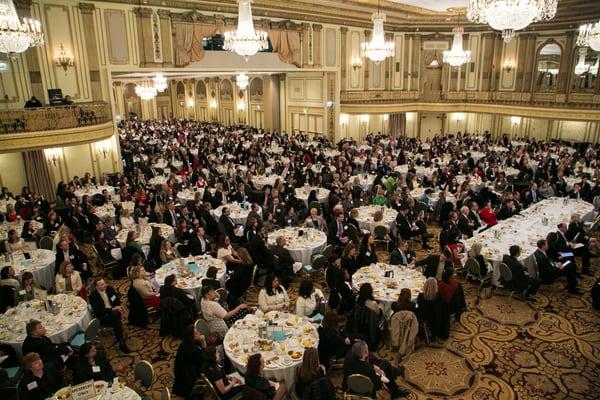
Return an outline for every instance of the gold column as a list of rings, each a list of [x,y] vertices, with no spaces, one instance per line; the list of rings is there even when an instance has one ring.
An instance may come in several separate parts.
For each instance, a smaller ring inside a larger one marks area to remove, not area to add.
[[[122,82],[117,81],[113,83],[114,103],[115,108],[114,112],[118,114],[123,118],[127,117],[126,115],[124,101],[124,86]]]
[[[320,68],[322,65],[322,59],[321,61],[322,53],[322,24],[312,24],[313,32],[313,66],[316,68]]]
[[[163,67],[174,67],[174,53],[172,48],[172,44],[170,39],[172,35],[171,22],[171,14],[169,10],[162,9],[157,11],[157,13],[160,19],[161,44],[163,61]]]
[[[301,40],[302,56],[302,67],[305,68],[309,67],[309,55],[312,50],[312,44],[309,36],[310,24],[306,23],[302,23],[301,26],[300,36]]]
[[[570,92],[571,80],[573,76],[572,70],[573,71],[575,59],[572,55],[575,53],[577,34],[575,31],[567,31],[567,39],[562,54],[557,85],[557,92],[562,94]]]
[[[369,58],[365,57],[363,64],[364,77],[363,82],[363,90],[365,91],[369,89],[369,66],[371,62]],[[364,30],[364,39],[365,43],[369,42],[370,38],[371,31],[369,30]]]
[[[81,13],[83,24],[84,39],[88,63],[91,92],[93,101],[98,101],[103,100],[102,85],[100,74],[100,68],[98,47],[96,39],[96,31],[94,14],[95,10],[94,4],[90,3],[79,3],[78,7]]]
[[[346,69],[348,64],[347,55],[347,36],[348,28],[341,26],[340,29],[341,36],[340,47],[340,51],[341,57],[340,61],[341,79],[341,90],[346,90]]]
[[[136,18],[138,41],[138,46],[140,58],[140,67],[152,67],[157,65],[154,62],[153,51],[152,22],[151,18],[153,12],[151,8],[138,7],[133,10]]]

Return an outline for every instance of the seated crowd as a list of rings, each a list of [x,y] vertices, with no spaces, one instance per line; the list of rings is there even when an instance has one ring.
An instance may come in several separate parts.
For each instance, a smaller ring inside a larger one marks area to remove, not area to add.
[[[412,138],[384,138],[378,135],[367,135],[366,147],[347,139],[330,148],[328,140],[182,120],[145,121],[129,120],[118,124],[124,172],[94,178],[89,174],[59,184],[53,201],[26,188],[16,196],[3,187],[0,200],[6,202],[6,212],[0,212],[0,222],[23,223],[21,229],[9,228],[2,250],[12,257],[49,238],[55,255],[54,287],[42,287],[28,271],[18,276],[13,266],[2,267],[0,281],[2,311],[34,298],[34,289],[77,295],[88,301],[94,317],[113,332],[121,351],[128,354],[120,293],[108,283],[113,279],[127,280],[128,324],[145,327],[151,314],[160,311],[161,335],[171,334],[182,338],[174,360],[174,393],[185,398],[203,398],[197,380],[209,381],[220,398],[280,399],[293,389],[301,399],[327,399],[337,397],[327,374],[336,360],[343,360],[342,390],[348,390],[347,379],[354,374],[366,375],[373,383],[373,394],[385,387],[393,398],[409,395],[397,382],[404,370],[376,356],[386,329],[393,331],[395,314],[418,321],[418,330],[428,340],[444,341],[450,336],[451,315],[458,321],[467,304],[457,276],[467,258],[477,261],[482,277],[492,274],[494,266],[483,257],[480,243],[467,249],[464,241],[550,197],[560,196],[591,202],[596,212],[600,206],[599,148],[581,146],[572,154],[558,144],[532,140],[515,147],[505,134],[494,140],[490,134],[437,136],[425,142]],[[234,323],[251,312],[291,311],[300,317],[318,317],[319,346],[306,350],[293,387],[264,378],[265,361],[259,353],[249,355],[242,383],[223,351],[223,337]],[[513,276],[501,284],[529,299],[544,285],[566,276],[568,293],[579,294],[578,281],[582,274],[593,275],[589,260],[597,255],[596,241],[585,231],[580,215],[575,214],[536,244],[537,277],[527,272],[518,245],[508,247],[502,260]],[[51,343],[41,321],[28,322],[21,363],[25,371],[19,385],[20,400],[46,398],[64,385],[63,369],[73,369],[73,384],[92,379],[110,380],[115,374],[106,356],[89,343],[75,351],[66,343]],[[325,233],[329,247],[322,291],[312,279],[302,278],[295,302],[287,291],[300,274],[285,237],[275,232],[284,227],[312,228]],[[420,271],[426,279],[420,294],[403,287],[388,313],[378,302],[371,284],[356,285],[352,279],[360,268],[383,262]],[[179,287],[175,273],[158,282],[154,271],[185,256],[211,256],[223,262],[227,272],[220,278],[215,267],[207,269],[198,298]],[[166,224],[174,230],[168,238],[156,224],[147,243],[140,243],[140,227],[149,223]],[[317,190],[312,190],[306,202],[297,197],[297,189],[307,186],[328,189],[327,201],[319,201]],[[230,210],[233,205],[249,210],[245,226],[235,223]],[[113,186],[116,192],[76,195],[77,189]],[[359,207],[376,205],[367,229],[359,215]],[[248,305],[247,292],[253,286],[259,286],[256,308]],[[272,183],[258,186],[255,182],[259,175],[277,175]],[[194,327],[194,323],[201,316],[208,326],[207,335]],[[438,248],[431,243],[434,224],[439,226]],[[387,208],[398,212],[391,224],[384,219]],[[194,199],[183,200],[177,195],[192,190]],[[112,216],[96,212],[108,205]],[[417,259],[415,248],[429,253]],[[493,144],[505,147],[506,151],[491,150]],[[420,188],[424,190],[416,198],[411,191]],[[484,152],[484,156],[475,160],[473,152]],[[506,169],[516,170],[516,175],[507,177]],[[407,166],[406,173],[397,172],[398,166]]]

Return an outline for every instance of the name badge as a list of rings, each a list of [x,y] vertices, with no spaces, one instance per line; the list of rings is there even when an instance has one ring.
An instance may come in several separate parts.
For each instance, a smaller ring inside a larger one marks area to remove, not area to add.
[[[288,224],[291,224],[292,222],[291,218],[289,221],[288,219]]]
[[[365,255],[368,257],[370,257],[371,253],[370,252],[366,252]]]
[[[113,295],[110,299],[111,301],[115,301],[116,299],[116,295]]]
[[[70,255],[69,257],[72,261],[74,259],[74,255]]]
[[[27,389],[30,391],[37,388],[38,386],[37,382],[35,381],[31,382],[27,384]]]
[[[99,366],[94,366],[93,365],[92,370],[94,373],[99,373],[101,370]]]
[[[20,293],[18,294],[22,296],[26,294],[26,290],[21,290],[18,292]]]
[[[189,233],[193,233],[193,229],[189,229]]]

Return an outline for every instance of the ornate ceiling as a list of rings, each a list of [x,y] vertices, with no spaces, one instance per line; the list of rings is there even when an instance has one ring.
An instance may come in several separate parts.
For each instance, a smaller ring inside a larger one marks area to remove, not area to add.
[[[371,15],[377,8],[378,0],[254,0],[252,4],[254,18],[258,19],[263,17],[299,20],[321,23],[329,23],[348,26],[363,26],[368,29],[372,26]],[[387,15],[386,30],[403,31],[435,31],[450,30],[457,20],[457,12],[462,11],[462,24],[466,25],[468,30],[489,30],[489,26],[481,25],[467,24],[464,15],[466,8],[456,8],[456,6],[466,5],[468,0],[381,0],[381,8]],[[582,23],[600,20],[600,0],[559,0],[557,16],[550,22],[533,24],[526,30],[554,29],[558,30],[575,29]],[[207,0],[99,0],[103,2],[115,2],[135,5],[165,7],[184,9],[194,9],[202,13],[214,14],[221,13],[237,14],[237,0],[229,0],[211,1]]]

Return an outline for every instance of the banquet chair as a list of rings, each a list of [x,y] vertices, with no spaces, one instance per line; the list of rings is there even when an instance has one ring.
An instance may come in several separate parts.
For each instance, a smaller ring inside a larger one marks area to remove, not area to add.
[[[499,269],[501,274],[501,278],[502,284],[500,287],[505,289],[510,292],[509,293],[509,298],[513,296],[514,294],[519,293],[519,291],[512,289],[512,273],[508,266],[504,263],[500,263],[499,265]]]
[[[163,386],[160,396],[160,400],[171,400],[171,395],[169,390],[167,386]]]
[[[330,244],[323,249],[322,255],[328,260],[334,250],[334,246]]]
[[[98,335],[101,325],[100,321],[96,318],[93,318],[88,325],[84,332],[78,332],[70,339],[69,344],[76,350],[77,350],[86,343],[93,343],[97,341]]]
[[[321,205],[320,202],[316,201],[312,201],[309,205],[309,210],[313,208],[317,209],[317,210],[319,213],[321,209]]]
[[[220,400],[221,396],[218,393],[216,389],[207,377],[203,374],[201,374],[197,385],[192,392],[195,393],[198,391],[204,392],[204,394],[208,394],[210,399],[216,400]],[[242,392],[230,398],[230,400],[238,400],[242,399],[243,394]]]
[[[96,247],[94,246],[89,246],[92,248],[94,255],[95,253],[97,263],[102,267],[102,272],[106,277],[111,278],[112,278],[112,272],[114,268],[118,265],[118,261],[114,259],[110,260],[105,260],[99,253]]]
[[[351,374],[347,379],[347,385],[348,391],[352,394],[356,394],[364,396],[371,398],[373,391],[374,385],[370,378],[364,375],[360,374]]]
[[[43,236],[40,240],[39,244],[39,248],[42,249],[54,251],[54,243],[52,237],[48,236]]]
[[[134,367],[133,373],[135,381],[140,383],[144,392],[145,393],[151,387],[155,377],[155,373],[153,367],[149,362],[145,360],[140,360]]]
[[[481,267],[478,261],[474,258],[468,258],[465,263],[465,268],[467,271],[467,277],[479,282],[479,292],[486,285],[491,282],[491,273],[484,277],[481,273]]]
[[[375,236],[374,240],[375,244],[380,243],[385,243],[385,249],[387,252],[389,248],[390,238],[388,234],[388,228],[382,225],[379,225],[375,227],[374,232],[374,236]]]
[[[358,239],[358,230],[354,225],[350,224],[347,225],[346,233],[348,237],[352,240],[356,242]]]
[[[313,273],[323,270],[327,264],[327,258],[323,255],[315,255],[312,257],[311,264],[311,269],[306,271],[312,276]]]
[[[207,323],[204,319],[200,318],[199,317],[194,324],[195,329],[207,338],[211,337],[210,336],[210,331],[209,327]]]
[[[219,296],[219,303],[224,306],[228,305],[227,304],[228,297],[229,293],[228,293],[227,289],[223,288],[218,288],[220,289],[216,289],[216,292]]]

